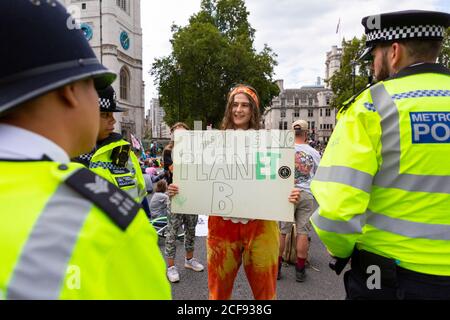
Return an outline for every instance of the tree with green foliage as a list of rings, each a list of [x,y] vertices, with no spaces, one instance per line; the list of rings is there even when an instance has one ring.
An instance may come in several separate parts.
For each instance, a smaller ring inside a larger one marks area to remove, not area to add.
[[[438,62],[447,67],[448,68],[450,68],[450,28],[447,28],[446,32],[444,37],[442,50],[440,56],[439,54]]]
[[[155,60],[151,72],[155,77],[155,83],[159,89],[160,103],[166,114],[164,121],[170,125],[178,121],[182,121],[192,126],[194,120],[200,120],[205,124],[212,124],[218,129],[223,116],[228,92],[232,85],[238,83],[247,83],[251,85],[258,91],[261,101],[261,111],[268,106],[273,98],[279,94],[279,89],[272,79],[276,62],[276,54],[266,45],[260,53],[254,49],[254,41],[255,31],[248,22],[248,14],[244,0],[202,0],[201,10],[190,18],[188,26],[183,27],[172,25],[172,53],[168,56]]]
[[[334,95],[331,104],[333,107],[338,108],[342,106],[344,102],[350,98],[356,93],[360,91],[366,87],[369,81],[370,69],[370,65],[368,61],[358,61],[359,56],[361,55],[365,48],[365,35],[362,39],[354,38],[349,41],[343,40],[342,45],[342,54],[340,70],[336,71],[329,81],[331,81],[330,85]],[[356,75],[353,77],[353,72]]]

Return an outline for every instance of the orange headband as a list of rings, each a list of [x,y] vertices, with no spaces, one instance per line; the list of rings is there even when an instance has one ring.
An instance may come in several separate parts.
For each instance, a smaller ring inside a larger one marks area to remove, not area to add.
[[[230,97],[232,97],[240,93],[244,93],[250,96],[255,102],[258,107],[259,107],[259,100],[257,95],[253,90],[248,87],[244,86],[238,86],[231,91]]]

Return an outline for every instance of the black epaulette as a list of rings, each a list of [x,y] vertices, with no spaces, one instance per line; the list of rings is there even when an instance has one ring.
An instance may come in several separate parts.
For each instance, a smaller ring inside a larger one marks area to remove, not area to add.
[[[131,223],[137,214],[141,206],[133,200],[127,193],[119,189],[114,185],[86,168],[82,168],[72,174],[69,178],[65,180],[65,184],[69,186],[73,190],[90,201],[104,211],[108,216],[121,230],[125,231]],[[58,168],[61,170],[67,170],[68,166],[62,165]]]
[[[369,84],[354,95],[348,100],[344,103],[342,105],[339,109],[339,113],[344,113],[357,98],[365,91],[377,83],[371,83]]]

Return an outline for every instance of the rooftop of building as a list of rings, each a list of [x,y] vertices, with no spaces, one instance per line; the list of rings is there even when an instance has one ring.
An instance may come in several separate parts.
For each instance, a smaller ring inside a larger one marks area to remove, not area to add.
[[[326,88],[322,85],[314,85],[310,86],[303,86],[297,89],[286,89],[280,93],[279,99],[280,98],[284,98],[288,100],[295,100],[293,99],[298,98],[302,101],[307,101],[309,97],[310,98],[315,98],[313,99],[317,102],[318,101],[317,97],[317,93],[325,91],[327,92],[331,92],[331,90]]]

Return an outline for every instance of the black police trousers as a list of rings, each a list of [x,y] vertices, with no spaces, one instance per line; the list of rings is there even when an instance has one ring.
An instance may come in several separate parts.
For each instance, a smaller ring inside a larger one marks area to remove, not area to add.
[[[363,251],[356,251],[352,256],[351,269],[344,274],[344,281],[347,300],[450,300],[450,276],[438,276],[419,273],[396,266],[393,261],[370,253],[368,253],[368,258],[365,256]],[[371,273],[366,270],[371,265],[378,265],[381,270],[381,284],[376,289],[371,284]],[[392,261],[391,265],[389,261]]]

